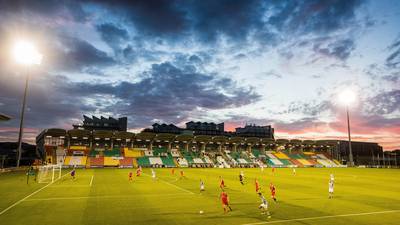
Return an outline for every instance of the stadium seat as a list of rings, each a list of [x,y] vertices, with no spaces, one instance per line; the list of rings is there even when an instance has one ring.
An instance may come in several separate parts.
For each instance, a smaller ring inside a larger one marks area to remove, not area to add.
[[[290,159],[290,160],[293,165],[297,165],[297,166],[301,167],[305,166],[300,162],[299,163],[298,159],[295,159],[294,158]]]
[[[283,166],[284,164],[279,160],[275,158],[274,160],[274,158],[270,158],[269,160],[269,164],[273,166]]]
[[[104,152],[104,156],[107,157],[120,157],[121,155],[121,153],[119,149],[113,149],[111,150],[105,150]]]
[[[132,168],[133,166],[133,158],[131,157],[125,157],[121,159],[119,159],[119,166],[123,168]]]
[[[123,150],[124,152],[124,156],[127,157],[131,157],[136,158],[144,156],[144,152],[143,150],[139,150],[134,148],[132,149],[128,148],[124,148]]]
[[[314,164],[305,159],[298,159],[296,160],[305,166],[311,166]]]
[[[177,161],[180,167],[188,167],[189,165],[188,161],[184,158],[180,157],[182,158],[177,158]]]
[[[292,166],[293,165],[291,161],[288,159],[279,159],[283,164],[285,166]]]
[[[258,158],[260,154],[260,150],[258,149],[254,149],[253,147],[252,152],[252,154],[257,158]]]
[[[104,167],[104,157],[90,157],[89,159],[90,163],[90,167]]]
[[[137,158],[137,160],[138,166],[147,167],[149,167],[151,165],[149,159],[150,158],[146,156],[144,157]]]
[[[166,157],[161,157],[161,158],[163,165],[165,165],[167,167],[174,167],[176,166],[174,161],[172,157],[170,156]]]
[[[270,159],[277,159],[277,157],[271,153],[266,153],[266,156]]]
[[[204,164],[205,162],[200,158],[193,158],[193,162],[196,164]]]
[[[278,152],[274,154],[272,155],[274,155],[279,159],[286,159],[286,160],[290,159],[287,155],[282,152]]]
[[[85,156],[66,156],[64,161],[64,165],[67,166],[84,166],[86,165],[87,157]]]
[[[87,150],[87,147],[85,146],[70,146],[69,149],[72,150]]]
[[[160,156],[164,153],[165,155],[167,152],[167,148],[165,147],[153,147],[153,155],[156,156]]]
[[[119,159],[115,157],[104,157],[104,166],[113,166],[111,167],[119,166]]]
[[[149,161],[151,165],[161,165],[159,166],[163,165],[162,159],[159,157],[149,157]]]

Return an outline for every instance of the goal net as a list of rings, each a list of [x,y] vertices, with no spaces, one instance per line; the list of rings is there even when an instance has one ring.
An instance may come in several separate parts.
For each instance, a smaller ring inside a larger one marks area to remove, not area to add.
[[[59,165],[47,165],[39,167],[38,176],[37,180],[38,180],[39,183],[50,183],[56,181],[56,180],[61,178],[62,167],[61,164]]]

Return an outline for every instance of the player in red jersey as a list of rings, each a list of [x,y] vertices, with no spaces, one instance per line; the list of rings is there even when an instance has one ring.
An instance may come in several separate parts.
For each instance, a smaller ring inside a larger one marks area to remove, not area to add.
[[[276,189],[272,182],[270,184],[271,198],[276,202],[277,201],[276,198]]]
[[[129,181],[132,181],[133,179],[133,174],[131,170],[129,173]]]
[[[176,169],[172,168],[171,173],[173,176],[175,174],[175,170]]]
[[[137,177],[141,176],[141,173],[142,171],[140,166],[136,171],[136,176],[139,176]]]
[[[225,183],[222,177],[220,175],[219,179],[220,177],[220,187],[222,190],[225,186],[226,188]]]
[[[272,173],[276,172],[275,171],[275,167],[272,167]]]
[[[185,175],[183,170],[180,170],[180,179],[186,178],[185,177]]]
[[[260,188],[259,183],[257,179],[255,179],[255,185],[256,193],[259,193],[260,192]]]
[[[226,213],[230,211],[232,211],[232,210],[229,204],[229,199],[228,194],[224,191],[223,190],[220,196],[220,197],[224,211],[224,213]]]

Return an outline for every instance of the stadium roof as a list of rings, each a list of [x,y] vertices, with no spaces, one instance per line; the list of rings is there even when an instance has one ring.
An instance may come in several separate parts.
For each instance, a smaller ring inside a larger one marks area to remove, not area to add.
[[[89,137],[91,134],[91,132],[87,130],[76,129],[72,129],[72,130],[67,131],[70,136],[73,137]]]
[[[11,117],[7,115],[0,113],[0,121],[7,121],[11,119]]]

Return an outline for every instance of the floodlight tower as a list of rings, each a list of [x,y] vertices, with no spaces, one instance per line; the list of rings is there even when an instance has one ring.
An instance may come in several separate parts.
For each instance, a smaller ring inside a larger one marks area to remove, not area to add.
[[[347,121],[348,133],[349,152],[349,161],[348,163],[350,167],[354,166],[354,162],[353,158],[351,140],[350,122],[349,115],[349,105],[354,102],[355,102],[356,98],[356,94],[351,90],[348,89],[339,94],[339,100],[342,104],[346,106]]]
[[[12,54],[14,59],[16,63],[23,65],[26,69],[26,77],[24,93],[21,114],[19,132],[18,140],[17,161],[17,167],[19,167],[20,163],[22,147],[23,126],[26,103],[27,92],[29,80],[29,67],[33,65],[40,65],[42,60],[42,56],[31,42],[21,40],[16,42],[12,50]]]

